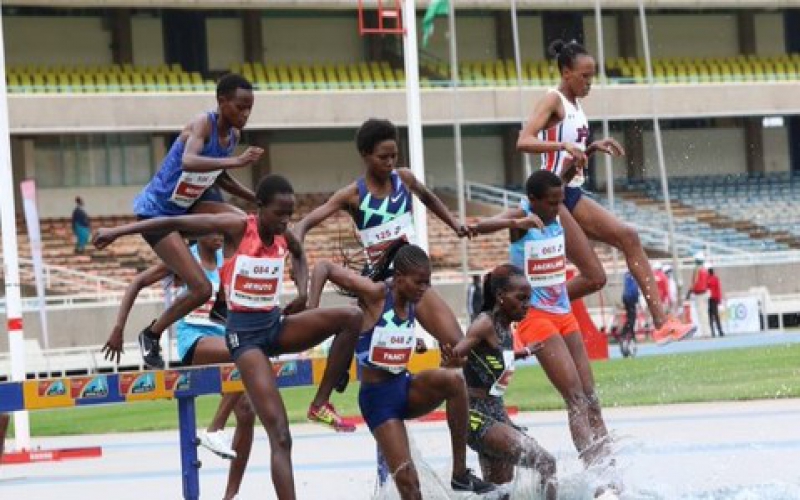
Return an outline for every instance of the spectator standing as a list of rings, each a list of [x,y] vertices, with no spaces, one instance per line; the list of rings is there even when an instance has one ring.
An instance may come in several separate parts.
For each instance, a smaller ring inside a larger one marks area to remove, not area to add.
[[[472,281],[468,288],[467,295],[467,308],[470,320],[470,324],[480,314],[483,302],[483,289],[479,276],[473,276]]]
[[[721,325],[719,313],[719,306],[722,299],[721,286],[719,278],[716,275],[713,268],[709,268],[708,271],[708,292],[709,290],[708,307],[709,325],[712,337],[716,336],[715,333],[715,324],[720,337],[724,336]]]
[[[626,346],[630,339],[634,338],[635,334],[635,327],[637,315],[637,308],[640,295],[640,291],[637,283],[632,273],[629,271],[624,274],[622,299],[625,309],[626,315],[626,319],[620,336],[621,340]],[[622,347],[623,355],[626,356],[627,347]]]
[[[708,314],[708,270],[705,264],[705,257],[703,252],[698,252],[694,254],[695,266],[692,279],[692,285],[687,294],[687,299],[693,298],[695,308],[697,315],[697,332],[699,336],[708,337],[711,333],[706,329],[709,323]]]
[[[669,281],[662,264],[659,262],[655,262],[653,266],[653,273],[659,295],[660,300],[665,310],[665,313],[669,314],[671,307],[669,291]]]
[[[663,270],[668,279],[668,291],[669,299],[667,309],[669,314],[675,314],[680,305],[678,302],[678,285],[675,278],[672,266],[668,264],[665,265]]]
[[[75,253],[80,254],[84,253],[85,247],[89,240],[91,233],[91,226],[89,217],[83,207],[84,203],[81,197],[77,196],[75,200],[76,205],[72,213],[72,229],[76,239]]]

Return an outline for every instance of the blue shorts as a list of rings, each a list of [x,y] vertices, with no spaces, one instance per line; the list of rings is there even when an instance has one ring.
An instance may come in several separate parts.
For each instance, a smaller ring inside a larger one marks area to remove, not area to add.
[[[224,199],[219,188],[216,186],[212,186],[206,190],[195,203],[182,214],[151,213],[145,214],[136,213],[137,220],[146,220],[158,217],[165,217],[183,215],[190,213],[191,208],[197,205],[197,203],[209,201],[210,202],[215,202],[224,203]],[[166,236],[171,232],[168,231],[166,232],[159,232],[143,233],[141,234],[143,238],[152,248]]]
[[[282,354],[279,343],[279,339],[283,329],[283,316],[280,308],[276,307],[267,312],[230,312],[226,329],[225,340],[234,362],[245,352],[251,349],[259,349],[268,357],[273,357]]]
[[[564,186],[564,203],[566,207],[569,211],[571,213],[583,195],[583,191],[581,187],[576,187]]]
[[[387,421],[392,419],[403,420],[407,417],[409,388],[414,376],[406,371],[380,383],[362,383],[359,392],[359,404],[362,415],[371,432]]]

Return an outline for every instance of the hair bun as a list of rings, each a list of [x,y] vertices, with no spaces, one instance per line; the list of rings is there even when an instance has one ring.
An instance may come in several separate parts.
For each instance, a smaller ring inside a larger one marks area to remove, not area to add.
[[[548,53],[554,57],[558,57],[566,45],[566,43],[561,39],[556,39],[551,42],[548,48]]]

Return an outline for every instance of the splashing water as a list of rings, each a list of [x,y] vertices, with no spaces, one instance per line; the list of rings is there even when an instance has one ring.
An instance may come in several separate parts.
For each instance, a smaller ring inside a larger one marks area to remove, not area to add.
[[[800,500],[800,480],[797,485],[778,482],[742,486],[711,487],[696,483],[664,483],[649,464],[642,465],[641,458],[649,453],[650,448],[647,444],[630,437],[614,435],[612,442],[613,463],[605,463],[586,469],[574,451],[565,451],[556,456],[558,467],[558,500],[594,500],[600,486],[613,485],[622,488],[616,499],[625,500]],[[449,468],[440,467],[436,469],[422,459],[422,455],[412,443],[412,458],[418,472],[423,498],[427,500],[544,500],[539,474],[533,469],[517,467],[513,482],[500,486],[496,492],[485,495],[455,492],[449,488]],[[377,500],[400,500],[399,495],[393,481],[389,481],[373,498]],[[714,475],[714,467],[709,465],[708,474]],[[677,466],[674,462],[667,466]]]

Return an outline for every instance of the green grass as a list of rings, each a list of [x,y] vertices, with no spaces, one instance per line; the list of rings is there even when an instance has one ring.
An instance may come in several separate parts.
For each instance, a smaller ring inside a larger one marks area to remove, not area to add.
[[[800,397],[800,344],[774,346],[596,362],[593,367],[597,388],[604,407],[666,404],[684,402],[699,402]],[[34,436],[161,430],[177,428],[177,414],[175,401],[158,401],[127,404],[31,412],[31,429]],[[525,410],[549,410],[563,408],[563,402],[539,367],[522,367],[517,371],[506,398],[506,404]],[[316,388],[305,387],[282,390],[282,394],[292,423],[304,421],[308,405]],[[353,384],[344,395],[335,394],[334,401],[343,415],[358,415],[357,384]],[[219,398],[210,396],[197,399],[198,424],[202,425],[211,419]]]

